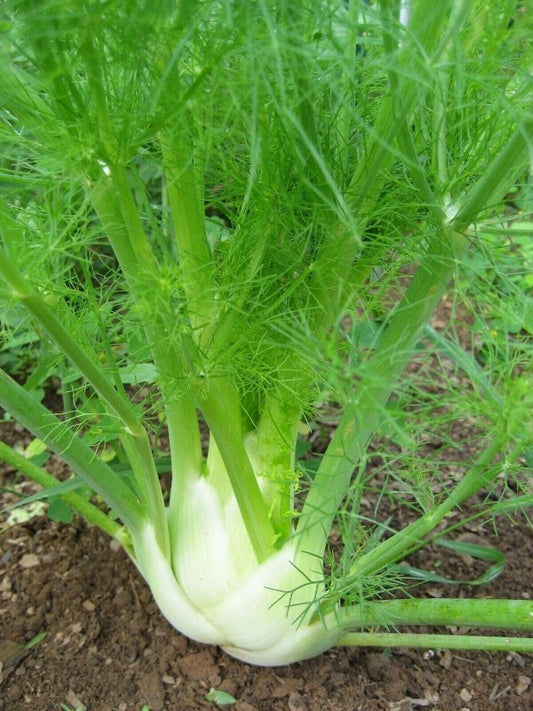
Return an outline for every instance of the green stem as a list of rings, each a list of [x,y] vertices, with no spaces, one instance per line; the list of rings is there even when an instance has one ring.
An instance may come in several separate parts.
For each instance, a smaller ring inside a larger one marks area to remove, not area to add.
[[[131,288],[137,291],[140,287],[140,283],[145,274],[145,268],[139,269],[139,263],[131,244],[120,208],[117,203],[116,193],[112,182],[108,176],[102,174],[91,185],[89,198],[114,252],[126,279]]]
[[[180,503],[186,495],[188,484],[196,479],[202,474],[203,458],[195,402],[190,398],[176,394],[173,398],[171,392],[167,397],[165,403],[165,410],[167,419],[170,451],[172,464],[172,483],[169,502],[169,525],[178,520]]]
[[[533,652],[533,640],[528,638],[488,636],[428,634],[398,633],[352,633],[343,636],[337,643],[338,646],[366,647],[375,646],[386,648],[391,647],[401,647],[431,649],[448,649],[478,651],[495,651],[527,653]]]
[[[434,63],[445,48],[439,41],[442,34],[442,28],[446,26],[446,16],[448,12],[448,3],[426,3],[418,1],[414,3],[413,11],[409,25],[409,39],[398,53],[396,64],[399,74],[403,76],[402,89],[402,102],[394,107],[392,93],[382,99],[380,110],[368,140],[364,158],[353,175],[347,193],[351,198],[349,203],[351,208],[364,216],[373,214],[372,206],[376,203],[387,178],[388,170],[395,159],[396,154],[392,147],[397,134],[404,122],[408,120],[418,99],[420,90],[420,80],[418,75],[413,75],[412,68],[414,61],[413,55],[424,54],[424,62],[428,62],[428,56]]]
[[[276,533],[284,540],[289,537],[291,530],[291,516],[293,508],[293,494],[295,483],[295,449],[298,427],[301,417],[302,409],[298,391],[302,381],[302,373],[286,366],[281,368],[277,378],[279,386],[267,393],[265,404],[262,409],[258,430],[258,452],[261,460],[264,464],[269,482],[269,486],[263,493],[270,508],[271,519]],[[297,389],[296,394],[291,388],[292,383]]]
[[[151,247],[147,239],[128,181],[128,176],[124,167],[112,163],[109,168],[115,203],[122,217],[122,224],[125,226],[131,249],[135,266],[137,270],[137,278],[143,274],[152,275],[157,275],[158,269]]]
[[[167,326],[155,309],[144,324],[147,337],[159,375],[169,433],[172,458],[172,472],[173,482],[171,498],[171,510],[175,508],[176,497],[180,495],[184,484],[192,475],[200,476],[202,458],[200,435],[193,398],[182,392],[178,381],[180,372],[184,368],[182,355],[174,348]],[[161,287],[157,274],[158,270],[153,257],[145,258],[148,245],[135,249],[129,234],[134,234],[135,245],[144,239],[137,229],[138,221],[134,215],[129,217],[130,230],[126,227],[124,214],[136,209],[135,205],[125,193],[126,186],[123,186],[122,198],[123,202],[121,210],[112,181],[103,176],[94,184],[91,194],[91,200],[127,281],[132,295],[137,302],[142,304],[146,294],[150,293],[151,303],[156,303]],[[152,465],[146,471],[154,470]]]
[[[516,175],[528,165],[528,161],[533,145],[533,119],[528,119],[520,124],[513,133],[504,147],[486,169],[481,177],[467,193],[456,216],[450,222],[451,227],[456,231],[460,232],[465,230],[476,221],[480,212],[487,206],[491,204],[493,197],[497,198],[511,186]]]
[[[348,486],[354,468],[365,451],[368,442],[378,427],[381,414],[394,386],[451,276],[454,268],[468,247],[468,239],[461,235],[477,217],[483,207],[499,196],[500,192],[512,182],[512,177],[522,168],[527,157],[528,141],[533,141],[533,119],[518,127],[502,150],[489,165],[483,175],[467,194],[461,208],[448,227],[443,229],[434,236],[399,306],[394,313],[374,355],[367,365],[367,376],[363,375],[353,406],[346,411],[332,439],[305,503],[298,525],[302,549],[320,553],[326,544],[327,536],[338,506]]]
[[[112,537],[120,539],[123,528],[115,521],[80,495],[73,492],[65,492],[59,496],[64,501],[88,521],[98,527]],[[58,480],[53,476],[4,443],[0,441],[0,459],[16,469],[24,475],[46,489],[50,489],[58,485]]]
[[[252,466],[244,445],[243,440],[239,409],[233,401],[233,388],[226,388],[222,379],[212,378],[206,385],[206,393],[198,393],[198,402],[224,462],[234,495],[252,546],[259,562],[266,560],[274,551],[275,533]]]
[[[166,184],[180,263],[180,270],[187,301],[188,315],[197,339],[203,328],[211,323],[213,311],[215,291],[212,275],[212,261],[205,230],[203,206],[198,185],[197,169],[193,165],[192,151],[186,149],[184,143],[175,132],[167,132],[160,139],[163,156]]]
[[[100,495],[101,495],[130,530],[137,530],[144,525],[146,513],[134,492],[115,473],[112,469],[99,459],[90,447],[77,437],[76,433],[38,402],[25,390],[7,375],[4,371],[0,369],[0,405],[25,427],[57,454]]]
[[[92,203],[107,234],[134,297],[138,303],[142,303],[145,294],[150,293],[154,305],[161,290],[158,266],[142,225],[136,205],[130,188],[126,169],[117,162],[114,133],[108,110],[102,82],[102,74],[91,38],[86,38],[84,48],[93,99],[98,109],[100,137],[110,164],[106,166],[110,176],[103,174],[93,186],[91,193]],[[171,342],[167,327],[157,312],[152,314],[145,328],[160,378],[171,443],[173,480],[190,477],[195,471],[199,476],[201,461],[201,443],[194,405],[191,398],[176,393],[176,371],[182,364],[182,360]],[[145,474],[149,483],[149,492],[159,520],[163,517],[163,503],[152,455],[150,460],[147,449],[143,447],[139,452],[133,453],[134,461],[145,468]]]
[[[364,453],[369,440],[378,428],[383,410],[397,379],[402,371],[452,274],[458,257],[466,250],[467,242],[464,238],[447,230],[441,230],[434,236],[400,304],[394,313],[373,357],[368,362],[353,403],[343,416],[332,438],[305,502],[298,524],[298,531],[301,535],[300,549],[319,554],[323,551],[333,519],[349,484],[353,470]]]
[[[412,599],[382,600],[343,608],[335,613],[336,623],[345,630],[377,626],[449,626],[528,631],[533,631],[533,600],[479,599]]]

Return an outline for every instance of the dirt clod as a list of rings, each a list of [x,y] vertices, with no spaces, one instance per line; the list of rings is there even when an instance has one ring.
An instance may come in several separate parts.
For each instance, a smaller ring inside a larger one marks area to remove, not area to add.
[[[162,682],[157,673],[153,672],[144,672],[140,677],[138,684],[140,693],[152,711],[162,711],[165,701],[165,693]]]

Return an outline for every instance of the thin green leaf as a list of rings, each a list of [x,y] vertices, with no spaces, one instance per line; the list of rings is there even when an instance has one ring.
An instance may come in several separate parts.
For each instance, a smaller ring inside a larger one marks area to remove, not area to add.
[[[42,631],[37,634],[26,643],[25,647],[28,651],[29,650],[33,648],[42,642],[46,637],[48,633],[46,631]]]
[[[426,582],[433,582],[456,585],[461,584],[475,585],[476,586],[486,584],[491,582],[501,574],[505,565],[505,557],[500,551],[486,546],[460,541],[450,541],[443,539],[437,539],[435,542],[439,545],[455,552],[461,555],[465,555],[492,563],[488,569],[482,574],[473,580],[454,578],[440,575],[434,572],[425,570],[404,564],[395,566],[395,570],[409,577],[413,578]]]

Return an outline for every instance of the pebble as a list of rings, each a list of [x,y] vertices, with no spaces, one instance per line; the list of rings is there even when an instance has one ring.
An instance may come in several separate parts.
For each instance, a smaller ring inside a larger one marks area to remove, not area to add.
[[[464,688],[460,691],[459,695],[462,701],[469,702],[472,698],[472,694],[465,688]]]
[[[28,569],[39,565],[40,561],[37,555],[33,553],[29,553],[22,556],[18,564],[23,568]]]
[[[531,678],[527,676],[523,675],[519,675],[518,680],[516,687],[516,691],[517,695],[522,695],[529,687],[531,683]]]

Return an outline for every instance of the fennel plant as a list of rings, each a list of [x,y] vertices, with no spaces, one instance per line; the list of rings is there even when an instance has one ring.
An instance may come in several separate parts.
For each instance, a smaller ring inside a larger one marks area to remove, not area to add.
[[[529,350],[519,334],[482,366],[463,350],[452,323],[440,333],[427,325],[444,294],[463,308],[477,285],[461,281],[461,263],[474,253],[495,271],[499,263],[481,236],[491,227],[500,249],[507,249],[517,213],[503,202],[510,190],[525,194],[532,147],[530,14],[517,2],[304,0],[101,2],[97,0],[6,0],[2,9],[0,264],[2,313],[25,314],[42,342],[48,365],[60,376],[63,412],[51,412],[31,387],[1,371],[0,406],[68,464],[75,478],[65,484],[2,443],[0,456],[121,542],[146,580],[162,612],[174,627],[195,640],[219,645],[239,659],[263,665],[286,664],[315,655],[335,645],[399,645],[533,651],[532,639],[512,633],[533,629],[533,604],[527,600],[413,598],[414,568],[399,563],[437,538],[451,546],[463,502],[473,497],[474,520],[516,513],[532,502],[526,479],[531,447]],[[304,431],[328,416],[335,428],[315,470],[296,460]],[[445,452],[463,443],[452,424],[464,422],[473,440],[466,461],[431,458],[423,445],[428,432],[438,431]],[[410,364],[413,357],[444,379],[443,390],[430,398]],[[489,635],[414,632],[417,626],[503,630]],[[170,490],[160,484],[162,459],[159,435],[168,430]],[[101,498],[92,503],[76,489],[82,482]],[[447,358],[456,380],[438,365]]]

